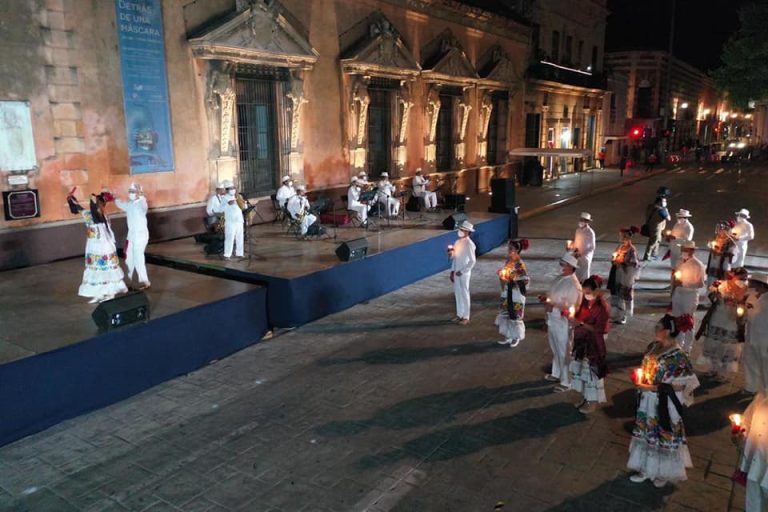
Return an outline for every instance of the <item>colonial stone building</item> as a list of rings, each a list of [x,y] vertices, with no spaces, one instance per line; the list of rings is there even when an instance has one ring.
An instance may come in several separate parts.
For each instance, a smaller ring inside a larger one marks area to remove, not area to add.
[[[564,2],[556,0],[541,0],[533,4],[532,50],[525,99],[525,147],[530,147],[590,150],[594,156],[603,144],[605,116],[603,110],[606,82],[603,72],[603,59],[606,21],[608,13],[606,0],[583,0],[576,2]],[[553,176],[565,172],[571,172],[579,165],[592,165],[592,158],[577,160],[563,158],[558,162],[550,162],[549,175]]]
[[[64,198],[74,187],[81,200],[105,187],[124,193],[131,181],[141,183],[150,202],[150,228],[153,241],[199,231],[202,204],[215,182],[232,178],[249,197],[266,200],[286,173],[318,193],[338,193],[360,169],[376,177],[385,170],[397,178],[409,178],[419,166],[434,174],[446,191],[485,191],[490,174],[507,162],[507,150],[524,144],[524,78],[529,50],[530,26],[519,20],[454,0],[102,0],[11,0],[0,7],[5,22],[0,28],[0,101],[27,111],[31,133],[18,129],[13,136],[27,134],[26,147],[32,146],[34,165],[0,168],[0,186],[5,191],[29,189],[39,190],[39,216],[23,220],[0,219],[0,267],[21,266],[82,253],[82,226],[69,212]],[[581,90],[571,96],[579,124],[593,113]],[[134,74],[150,76],[144,85],[133,84]],[[170,147],[165,159],[156,155],[163,142]],[[142,97],[151,99],[136,112],[135,100]]]
[[[672,57],[669,102],[667,116],[671,121],[669,126],[663,126],[664,109],[667,96],[666,81],[670,57],[666,51],[622,51],[607,53],[605,63],[612,71],[627,74],[627,103],[626,107],[627,131],[640,130],[653,137],[663,138],[665,131],[669,130],[670,149],[675,150],[684,144],[699,142],[705,144],[718,139],[719,135],[716,131],[723,113],[728,111],[727,104],[717,91],[711,78],[692,66],[676,58]]]

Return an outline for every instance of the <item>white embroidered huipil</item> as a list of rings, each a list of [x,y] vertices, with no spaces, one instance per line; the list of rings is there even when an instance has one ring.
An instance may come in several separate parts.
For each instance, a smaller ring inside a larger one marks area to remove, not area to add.
[[[378,184],[378,190],[377,197],[379,202],[387,208],[388,215],[395,216],[399,214],[400,201],[394,197],[396,187],[388,180],[381,180]]]
[[[308,212],[310,205],[308,199],[304,196],[296,195],[288,199],[287,208],[288,211],[294,219],[301,218],[300,225],[300,233],[302,236],[307,234],[308,227],[317,222],[317,217],[314,215]]]
[[[456,316],[462,319],[470,319],[470,291],[469,291],[471,272],[476,262],[476,246],[469,236],[465,237],[460,237],[454,244],[451,269],[454,274],[454,289],[456,305]]]
[[[595,232],[588,224],[584,227],[578,227],[575,232],[571,250],[577,249],[579,252],[578,262],[579,268],[574,272],[581,283],[590,276],[591,266],[595,248]]]
[[[206,210],[207,215],[211,216],[223,213],[226,205],[226,195],[214,194],[209,198],[207,203]]]
[[[244,218],[242,210],[238,204],[235,196],[226,196],[233,204],[227,204],[224,210],[225,220],[225,233],[224,256],[228,258],[232,256],[233,246],[236,246],[236,257],[244,257]]]
[[[679,218],[669,234],[674,237],[669,244],[671,268],[675,268],[679,264],[681,253],[681,245],[683,241],[692,241],[694,233],[694,228],[690,221],[686,218]]]
[[[426,185],[429,180],[419,175],[415,175],[412,181],[413,194],[417,197],[423,198],[426,208],[435,208],[437,205],[437,200],[436,193],[432,192],[426,190]]]
[[[126,212],[126,216],[128,231],[127,235],[126,254],[127,277],[130,284],[135,269],[140,284],[141,283],[146,285],[150,284],[147,272],[145,258],[145,250],[148,243],[149,234],[147,224],[147,217],[148,205],[145,196],[137,196],[136,199],[126,201],[119,199],[115,199],[115,203],[118,208]]]
[[[694,256],[686,261],[681,261],[673,272],[675,273],[675,278],[679,280],[681,284],[676,286],[672,294],[672,308],[671,315],[677,317],[686,314],[693,316],[697,308],[699,301],[699,295],[701,288],[705,286],[706,270],[705,265]],[[693,345],[695,330],[695,320],[694,327],[689,331],[681,333],[678,337],[681,347],[689,354]],[[677,278],[677,272],[681,274]]]
[[[745,389],[756,394],[744,415],[744,426],[746,430],[746,437],[740,469],[747,474],[746,499],[746,511],[768,511],[768,294],[764,294],[758,299],[751,290],[752,295],[747,302],[753,306],[747,309],[746,341],[742,359],[745,371]]]
[[[348,195],[348,208],[357,212],[361,222],[364,223],[367,221],[369,206],[360,202],[361,189],[358,185],[354,184],[349,187],[347,197]]]
[[[296,195],[294,187],[283,184],[278,190],[276,194],[276,198],[278,205],[282,208],[286,207],[288,200],[292,197]]]
[[[732,235],[736,242],[732,265],[732,268],[736,268],[744,266],[749,241],[754,240],[754,227],[749,221],[740,217],[732,231]]]
[[[582,288],[575,274],[558,277],[551,287],[548,295],[549,303],[553,308],[547,315],[548,338],[553,357],[551,373],[555,378],[559,378],[562,386],[569,387],[570,383],[569,367],[570,343],[572,332],[568,319],[568,312],[571,307],[576,308],[581,301],[582,295]]]

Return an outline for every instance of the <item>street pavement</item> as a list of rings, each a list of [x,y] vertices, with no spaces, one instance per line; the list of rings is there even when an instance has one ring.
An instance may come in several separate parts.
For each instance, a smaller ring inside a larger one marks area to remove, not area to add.
[[[717,384],[704,378],[688,414],[689,444],[694,463],[687,481],[658,490],[650,484],[630,484],[625,466],[636,397],[628,376],[653,336],[652,325],[668,307],[668,262],[651,262],[642,270],[636,316],[625,326],[615,326],[608,335],[610,373],[605,382],[608,402],[587,417],[575,411],[576,393],[556,394],[543,378],[551,358],[543,326],[543,310],[534,297],[546,290],[558,271],[557,260],[573,230],[579,210],[592,212],[600,241],[593,271],[606,276],[619,225],[641,223],[645,206],[661,183],[673,189],[672,207],[693,210],[698,243],[705,244],[717,218],[743,206],[759,212],[763,193],[762,167],[700,169],[690,165],[522,221],[521,234],[532,238],[531,250],[524,255],[532,277],[526,339],[515,350],[495,344],[499,337],[493,323],[499,304],[499,286],[494,271],[503,264],[503,248],[481,257],[472,276],[473,319],[468,327],[451,324],[455,304],[446,273],[436,275],[371,301],[288,332],[122,402],[0,448],[0,510],[69,512],[74,511],[414,511],[708,511],[744,508],[743,488],[732,489],[730,478],[738,455],[730,441],[727,414],[743,410],[740,375],[733,383]],[[536,194],[575,194],[576,178],[570,177],[544,189],[521,189],[519,203],[532,211],[548,202],[530,198]],[[755,219],[757,235],[748,263],[762,267],[765,244],[761,216]],[[608,171],[598,178],[611,183]]]

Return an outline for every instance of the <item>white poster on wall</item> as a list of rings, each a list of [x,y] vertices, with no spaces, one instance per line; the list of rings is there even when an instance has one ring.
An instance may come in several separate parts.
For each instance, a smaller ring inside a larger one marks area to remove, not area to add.
[[[35,169],[37,165],[32,128],[29,102],[23,101],[0,101],[0,171],[19,171]]]

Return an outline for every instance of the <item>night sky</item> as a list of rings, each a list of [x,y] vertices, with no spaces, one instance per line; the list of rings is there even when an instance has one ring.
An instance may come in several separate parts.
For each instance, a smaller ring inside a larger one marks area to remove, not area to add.
[[[675,31],[674,55],[684,61],[706,72],[719,66],[722,46],[733,33],[739,29],[738,8],[748,0],[677,0]],[[672,0],[609,0],[608,5],[611,14],[608,20],[606,43],[606,50],[667,49]]]

